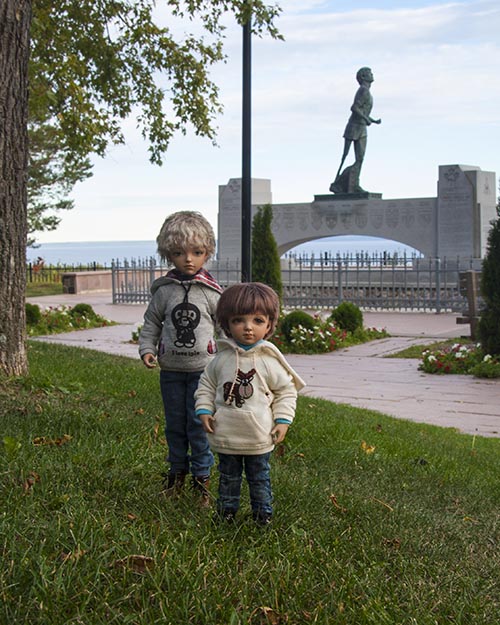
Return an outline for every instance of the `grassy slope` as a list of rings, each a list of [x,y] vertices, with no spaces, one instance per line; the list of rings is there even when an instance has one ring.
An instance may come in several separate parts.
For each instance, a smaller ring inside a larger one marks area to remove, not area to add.
[[[500,440],[467,437],[453,431],[396,420],[378,413],[300,397],[297,418],[284,447],[273,456],[273,485],[277,509],[272,528],[262,531],[252,525],[245,493],[240,519],[234,526],[218,527],[205,512],[197,510],[189,491],[179,502],[163,501],[159,495],[165,452],[157,372],[147,371],[139,362],[84,350],[32,342],[30,349],[31,375],[27,380],[1,384],[0,473],[0,554],[0,623],[89,624],[160,623],[208,625],[231,624],[419,624],[494,624],[500,618],[499,569]],[[65,434],[72,438],[60,444],[32,444],[36,436],[52,443]],[[126,559],[132,555],[146,556],[149,560]]]

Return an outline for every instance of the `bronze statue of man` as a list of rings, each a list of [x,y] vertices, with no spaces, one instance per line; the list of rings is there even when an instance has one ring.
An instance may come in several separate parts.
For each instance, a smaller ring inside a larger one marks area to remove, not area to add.
[[[369,117],[373,106],[373,99],[369,89],[374,79],[372,71],[369,67],[363,67],[356,73],[356,78],[360,86],[357,91],[351,109],[351,114],[344,132],[344,150],[335,181],[330,186],[330,191],[334,193],[364,193],[359,182],[361,168],[364,158],[367,142],[367,127],[373,123],[380,124],[382,120]],[[341,173],[342,168],[352,143],[354,143],[355,162]]]

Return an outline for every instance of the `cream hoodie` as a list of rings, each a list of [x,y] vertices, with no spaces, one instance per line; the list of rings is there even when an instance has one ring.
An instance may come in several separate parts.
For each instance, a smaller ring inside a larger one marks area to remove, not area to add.
[[[208,434],[208,440],[213,451],[229,454],[254,455],[266,453],[274,448],[271,432],[276,421],[291,423],[295,415],[297,392],[306,385],[303,381],[287,362],[279,350],[269,341],[261,341],[248,350],[241,348],[231,339],[220,339],[217,343],[218,351],[201,376],[199,385],[195,395],[197,412],[209,412],[215,416],[214,434]]]

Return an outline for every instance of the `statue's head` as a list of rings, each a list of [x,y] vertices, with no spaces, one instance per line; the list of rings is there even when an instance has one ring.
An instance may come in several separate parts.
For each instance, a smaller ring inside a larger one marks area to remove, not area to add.
[[[360,85],[363,81],[368,82],[373,82],[374,78],[373,79],[373,74],[371,68],[367,67],[363,67],[358,70],[358,71],[356,75],[356,79]]]

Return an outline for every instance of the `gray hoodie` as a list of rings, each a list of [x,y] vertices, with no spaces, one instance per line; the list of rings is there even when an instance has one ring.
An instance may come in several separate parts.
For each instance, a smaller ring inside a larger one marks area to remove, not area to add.
[[[139,335],[139,353],[141,357],[148,353],[156,354],[161,370],[190,372],[203,370],[213,356],[216,350],[214,335],[216,306],[222,289],[206,270],[202,269],[190,279],[179,280],[177,271],[171,271],[165,276],[154,281],[151,287],[152,298],[144,316],[144,324]]]

